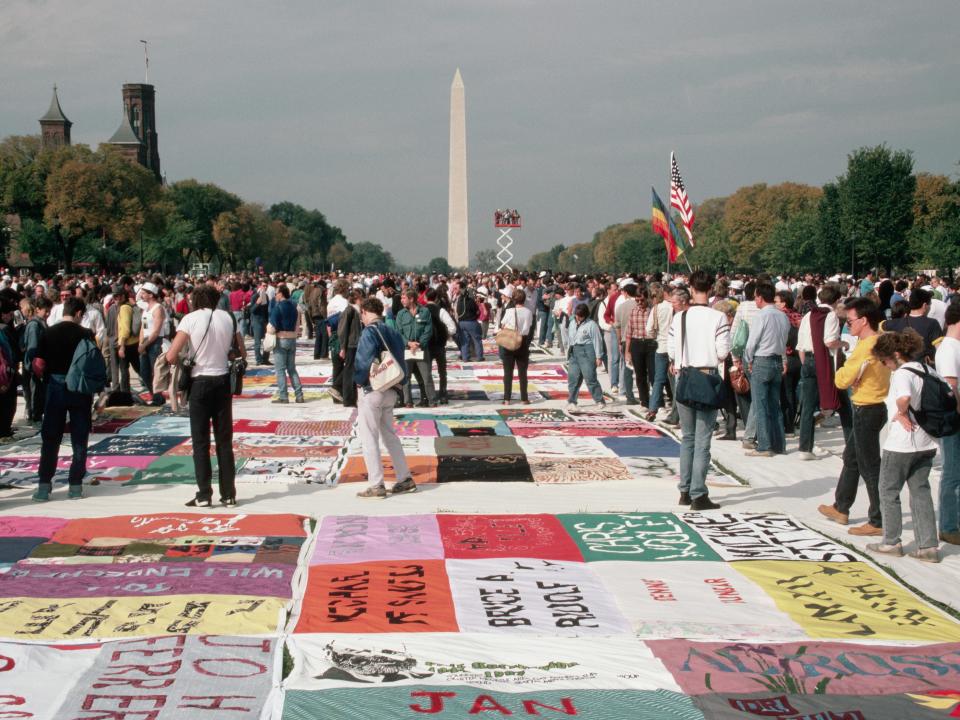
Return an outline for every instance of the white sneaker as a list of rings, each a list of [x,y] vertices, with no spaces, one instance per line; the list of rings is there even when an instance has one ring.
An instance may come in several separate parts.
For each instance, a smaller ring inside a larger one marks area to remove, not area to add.
[[[575,413],[578,412],[578,405],[576,404],[571,403],[566,406],[566,411],[571,413]]]
[[[805,461],[812,461],[818,459],[815,454],[811,452],[807,452],[803,451],[798,453],[799,459]]]

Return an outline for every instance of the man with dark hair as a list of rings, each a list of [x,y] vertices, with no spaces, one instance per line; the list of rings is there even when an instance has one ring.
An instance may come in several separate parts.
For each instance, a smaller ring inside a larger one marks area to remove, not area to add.
[[[80,324],[86,310],[84,301],[76,296],[64,299],[61,322],[47,329],[39,343],[32,369],[37,376],[44,376],[47,387],[44,415],[41,427],[42,446],[38,474],[38,487],[32,499],[37,502],[49,501],[60,447],[69,415],[72,457],[69,473],[69,499],[83,498],[82,482],[86,472],[87,444],[91,427],[91,410],[94,396],[70,391],[66,386],[66,376],[70,368],[76,348],[84,338],[94,341],[93,333]]]
[[[730,350],[730,328],[724,314],[706,306],[713,283],[712,277],[702,270],[691,272],[692,302],[688,308],[674,316],[668,336],[668,354],[671,360],[671,372],[676,374],[684,367],[693,367],[706,374],[717,375],[718,369]],[[690,505],[696,511],[720,508],[718,504],[710,500],[706,484],[706,475],[709,468],[711,440],[719,409],[702,410],[677,402],[682,434],[680,462],[680,505]]]
[[[921,336],[924,342],[921,357],[913,358],[930,364],[934,363],[935,349],[934,342],[944,334],[940,323],[928,316],[931,305],[931,293],[923,288],[916,288],[911,290],[908,302],[910,310],[907,316],[886,321],[883,326],[883,331],[894,331],[901,332],[907,329],[911,329]]]
[[[401,297],[403,308],[396,318],[397,329],[407,346],[407,359],[412,375],[416,377],[420,391],[419,407],[432,407],[436,405],[435,390],[431,373],[432,366],[429,347],[433,332],[432,318],[428,309],[418,305],[418,293],[414,290],[406,290]],[[402,388],[406,408],[413,408],[412,387],[412,377]]]
[[[835,493],[835,502],[831,505],[820,505],[818,509],[822,515],[843,525],[848,523],[850,509],[855,501],[860,478],[863,477],[869,499],[868,522],[850,529],[849,534],[861,536],[878,536],[882,534],[882,520],[879,495],[880,433],[887,421],[885,401],[889,386],[890,370],[874,357],[873,348],[879,335],[879,328],[883,315],[875,303],[867,298],[855,298],[846,303],[846,317],[850,333],[858,338],[858,342],[842,367],[836,371],[835,384],[842,393],[852,387],[851,399],[853,407],[851,431],[847,437],[843,455],[843,465]]]
[[[814,411],[819,407],[822,412],[838,411],[846,436],[852,429],[852,417],[846,396],[841,397],[833,381],[836,365],[836,354],[840,345],[840,322],[836,311],[841,295],[836,286],[829,284],[821,288],[818,294],[819,303],[802,317],[798,332],[797,349],[801,363],[799,441],[799,455],[801,460],[815,460],[814,447]]]
[[[46,388],[41,379],[34,375],[31,371],[32,363],[38,351],[41,340],[47,329],[46,321],[52,307],[52,303],[46,296],[41,296],[34,301],[35,310],[34,315],[25,325],[22,344],[23,356],[23,387],[26,409],[26,419],[31,423],[39,422],[43,416]]]
[[[388,494],[384,481],[384,473],[380,447],[381,440],[390,454],[397,481],[390,492],[396,494],[416,491],[417,487],[411,475],[401,443],[393,426],[393,411],[399,397],[399,389],[408,379],[404,359],[405,343],[399,333],[383,323],[383,304],[376,297],[369,297],[362,301],[360,308],[361,320],[364,326],[357,349],[353,382],[363,389],[358,404],[358,431],[367,472],[368,487],[356,495],[362,498],[385,498]],[[400,366],[403,376],[400,382],[392,387],[374,390],[370,382],[371,367],[386,349]]]
[[[785,439],[780,400],[781,379],[786,369],[786,343],[790,328],[789,319],[774,306],[775,286],[767,282],[759,282],[756,287],[755,302],[758,309],[744,351],[743,360],[750,369],[752,401],[756,418],[758,446],[755,450],[748,451],[747,455],[768,457],[785,453]]]
[[[220,501],[224,506],[236,507],[235,460],[232,444],[233,433],[232,402],[229,367],[231,349],[235,348],[245,357],[243,341],[231,311],[219,308],[222,295],[217,288],[209,285],[200,285],[193,291],[192,300],[194,310],[182,319],[172,344],[166,355],[166,361],[171,364],[177,362],[182,350],[187,349],[187,355],[192,361],[189,409],[191,436],[197,491],[194,497],[186,503],[187,507],[212,507],[212,464],[210,456],[210,433],[212,427],[218,464]]]
[[[465,281],[460,281],[459,286],[459,292],[453,304],[454,313],[458,326],[461,361],[466,362],[471,358],[471,351],[475,360],[483,361],[483,352],[480,323],[478,319],[479,315],[479,310],[477,302],[472,291],[468,290]]]

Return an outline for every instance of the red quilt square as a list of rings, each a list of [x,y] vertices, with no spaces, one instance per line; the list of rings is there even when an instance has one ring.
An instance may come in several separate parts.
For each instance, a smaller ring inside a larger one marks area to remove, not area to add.
[[[295,633],[383,633],[406,632],[459,632],[444,560],[404,560],[331,565],[317,565],[309,568],[308,583]]]
[[[584,562],[580,550],[555,516],[547,514],[489,515],[463,515],[441,514],[437,516],[446,559],[494,558],[499,557],[530,558]]]

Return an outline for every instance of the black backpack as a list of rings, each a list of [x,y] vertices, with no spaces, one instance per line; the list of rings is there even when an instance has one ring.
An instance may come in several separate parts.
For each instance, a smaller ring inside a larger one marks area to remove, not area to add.
[[[940,438],[955,434],[960,430],[960,413],[958,413],[956,396],[948,384],[936,374],[930,373],[926,365],[921,363],[923,370],[919,371],[914,368],[903,368],[921,378],[922,384],[919,410],[910,410],[920,427],[931,436],[935,438]]]
[[[440,314],[440,309],[436,304],[428,303],[426,306],[431,316],[432,326],[432,336],[429,344],[433,347],[445,347],[449,337],[449,333],[446,326],[441,319]]]

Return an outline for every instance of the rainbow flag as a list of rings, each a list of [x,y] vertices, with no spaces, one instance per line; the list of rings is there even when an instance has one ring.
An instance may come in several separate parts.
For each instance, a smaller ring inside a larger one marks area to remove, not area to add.
[[[668,255],[669,262],[676,262],[684,250],[678,247],[676,240],[679,236],[678,230],[673,220],[658,195],[655,189],[651,187],[652,195],[652,228],[655,233],[663,237]]]

